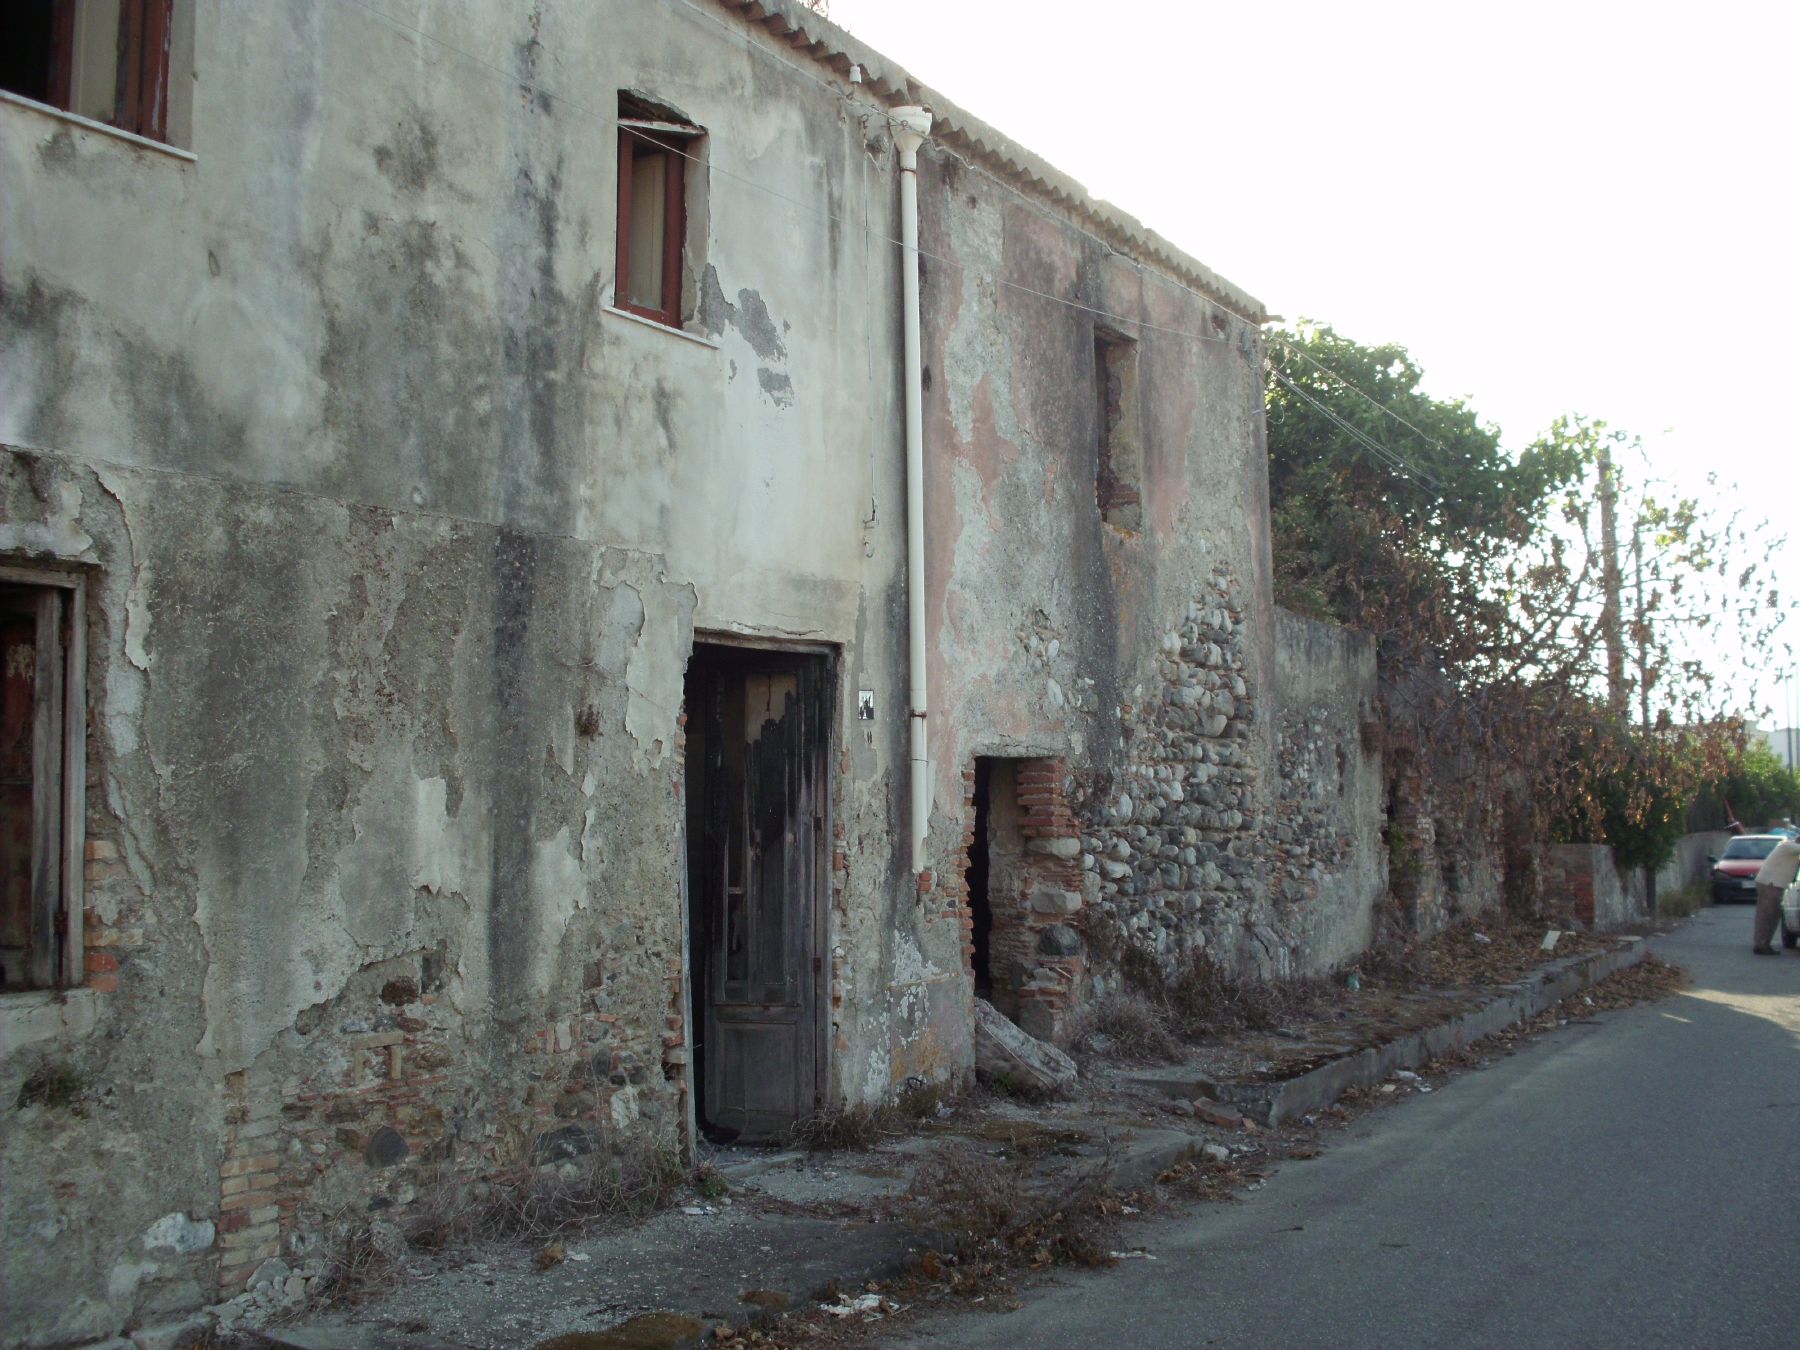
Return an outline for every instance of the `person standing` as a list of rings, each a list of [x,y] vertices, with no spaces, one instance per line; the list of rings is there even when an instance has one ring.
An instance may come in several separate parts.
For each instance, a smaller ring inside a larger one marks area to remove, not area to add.
[[[1777,955],[1772,941],[1779,918],[1780,901],[1784,890],[1795,881],[1796,873],[1800,871],[1800,843],[1791,838],[1783,838],[1771,851],[1761,865],[1755,876],[1757,898],[1753,934],[1753,953],[1760,955]]]

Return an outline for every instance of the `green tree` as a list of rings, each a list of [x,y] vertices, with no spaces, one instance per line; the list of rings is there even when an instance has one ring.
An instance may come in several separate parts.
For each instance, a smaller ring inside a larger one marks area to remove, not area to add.
[[[1736,515],[1721,515],[1655,481],[1637,440],[1594,419],[1565,416],[1516,456],[1503,450],[1499,431],[1461,401],[1436,400],[1421,391],[1422,372],[1402,347],[1361,345],[1321,325],[1269,334],[1267,398],[1274,565],[1278,602],[1374,632],[1389,665],[1441,672],[1453,697],[1433,716],[1460,718],[1471,743],[1503,753],[1534,783],[1550,818],[1616,843],[1633,858],[1652,857],[1661,845],[1632,833],[1665,829],[1671,811],[1742,754],[1750,680],[1771,662],[1778,624],[1788,609],[1766,576],[1774,540]],[[1614,605],[1608,605],[1608,570],[1600,503],[1609,492],[1617,506]]]
[[[1734,817],[1750,829],[1757,829],[1786,817],[1800,820],[1800,779],[1782,763],[1761,738],[1749,742],[1740,755],[1734,758],[1724,774],[1703,785],[1690,808],[1689,820],[1696,829],[1722,828]]]

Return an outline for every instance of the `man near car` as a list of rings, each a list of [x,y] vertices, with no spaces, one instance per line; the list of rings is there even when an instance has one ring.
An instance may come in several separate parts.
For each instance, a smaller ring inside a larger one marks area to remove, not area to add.
[[[1800,842],[1784,837],[1770,852],[1755,875],[1757,899],[1754,923],[1753,952],[1759,955],[1777,955],[1772,940],[1779,920],[1781,898],[1785,889],[1793,884],[1800,869]]]

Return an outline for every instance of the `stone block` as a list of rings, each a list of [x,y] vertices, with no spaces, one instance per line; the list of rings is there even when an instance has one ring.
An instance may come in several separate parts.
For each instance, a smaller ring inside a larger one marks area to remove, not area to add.
[[[1079,893],[1058,889],[1045,888],[1032,891],[1031,908],[1036,914],[1065,916],[1076,913],[1081,907],[1082,899]]]
[[[147,1250],[165,1250],[183,1254],[191,1254],[211,1247],[216,1236],[213,1222],[190,1220],[185,1213],[176,1212],[165,1216],[154,1223],[143,1233],[143,1244]]]
[[[1065,957],[1077,955],[1083,950],[1081,938],[1074,928],[1064,924],[1056,924],[1042,930],[1038,936],[1037,949],[1040,954],[1052,957]]]
[[[1236,1129],[1241,1128],[1244,1122],[1242,1114],[1233,1108],[1207,1098],[1199,1098],[1194,1101],[1193,1110],[1195,1117],[1203,1122],[1223,1128]]]
[[[1053,1043],[1059,1030],[1057,1014],[1050,1004],[1042,1000],[1028,1000],[1021,1004],[1018,1024],[1020,1029],[1040,1042]]]
[[[975,1020],[974,1047],[977,1073],[989,1081],[1001,1080],[1022,1084],[1042,1093],[1059,1094],[1069,1091],[1078,1079],[1078,1070],[1073,1060],[1061,1050],[1034,1037],[1002,1015],[985,1000],[977,998],[974,1002]]]
[[[1026,844],[1027,851],[1067,860],[1075,859],[1081,855],[1081,843],[1078,837],[1031,838]]]

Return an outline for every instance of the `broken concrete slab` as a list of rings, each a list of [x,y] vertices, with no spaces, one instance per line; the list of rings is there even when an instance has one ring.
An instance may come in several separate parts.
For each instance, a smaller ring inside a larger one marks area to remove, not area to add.
[[[1039,1093],[1058,1095],[1072,1090],[1080,1075],[1075,1062],[1063,1051],[1030,1035],[1008,1019],[985,1000],[974,999],[975,1029],[974,1045],[977,1074],[987,1081],[1017,1085]]]

